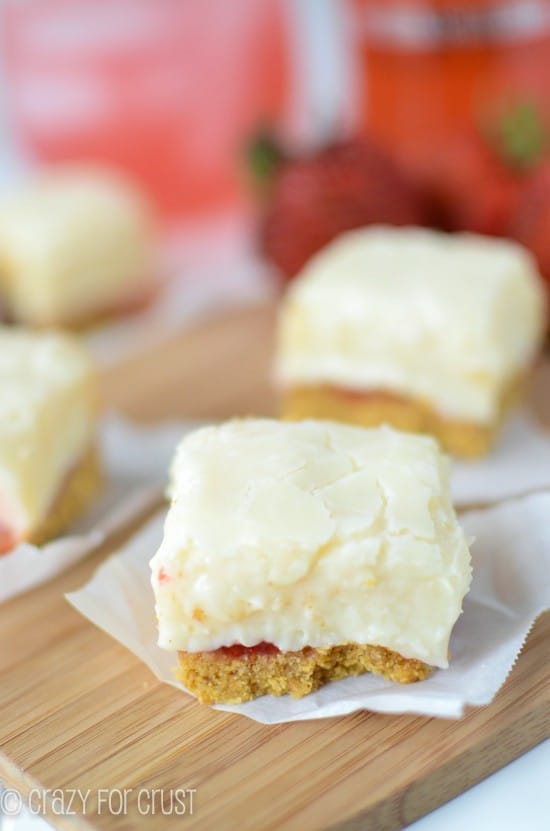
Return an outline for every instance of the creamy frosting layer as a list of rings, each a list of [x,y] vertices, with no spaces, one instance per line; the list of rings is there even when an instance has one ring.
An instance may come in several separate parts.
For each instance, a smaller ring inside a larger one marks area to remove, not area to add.
[[[44,520],[67,475],[86,453],[93,439],[96,411],[96,392],[93,368],[87,353],[76,340],[59,334],[45,333],[30,333],[0,326],[0,502],[0,525],[11,529],[16,539],[24,538]]]
[[[329,422],[308,421],[288,423],[266,420],[244,420],[199,430],[183,439],[177,451],[171,474],[171,504],[165,523],[164,539],[151,564],[159,628],[159,644],[166,649],[192,651],[210,650],[239,643],[249,647],[265,640],[285,651],[355,642],[380,645],[439,667],[447,666],[449,637],[470,583],[470,557],[467,542],[455,516],[449,495],[448,464],[432,438],[403,434],[386,427],[368,430]]]
[[[142,196],[121,176],[101,169],[62,166],[7,191],[0,196],[0,286],[11,314],[18,322],[47,324],[59,322],[72,322],[128,301],[143,292],[153,277],[152,250],[152,218]]]
[[[541,345],[545,324],[544,292],[532,257],[521,245],[472,234],[447,234],[415,228],[399,229],[379,226],[346,233],[314,257],[290,287],[281,307],[276,368],[277,381],[284,386],[328,385],[360,391],[379,390],[426,401],[444,415],[480,423],[490,423],[498,413],[503,390],[528,368]]]

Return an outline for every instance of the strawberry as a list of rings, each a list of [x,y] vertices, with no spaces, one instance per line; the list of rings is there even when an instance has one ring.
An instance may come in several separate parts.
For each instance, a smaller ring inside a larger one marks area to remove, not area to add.
[[[511,216],[529,173],[543,156],[546,148],[546,133],[537,110],[532,104],[522,103],[505,112],[492,122],[455,136],[442,146],[440,154],[433,159],[428,184],[434,224],[449,230],[466,230],[500,236],[507,235]]]
[[[548,288],[550,292],[550,159],[536,171],[528,180],[519,199],[510,223],[510,235],[531,250],[538,262],[540,270],[548,283]]]
[[[265,143],[259,156],[264,169],[268,169],[273,176],[265,194],[267,200],[261,228],[261,242],[263,253],[287,279],[297,275],[309,258],[342,232],[374,223],[385,223],[395,225],[423,224],[425,218],[421,202],[411,185],[389,157],[369,139],[355,139],[333,144],[315,153],[292,158],[278,152],[273,166],[268,163]]]

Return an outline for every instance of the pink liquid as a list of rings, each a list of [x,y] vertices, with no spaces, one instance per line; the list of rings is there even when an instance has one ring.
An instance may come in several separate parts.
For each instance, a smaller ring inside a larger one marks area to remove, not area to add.
[[[276,123],[284,113],[288,84],[285,26],[279,0],[200,0],[45,0],[23,3],[8,0],[0,11],[9,84],[9,111],[16,135],[25,153],[38,162],[85,159],[119,165],[144,185],[166,218],[237,205],[243,198],[242,150],[249,136],[264,122]]]

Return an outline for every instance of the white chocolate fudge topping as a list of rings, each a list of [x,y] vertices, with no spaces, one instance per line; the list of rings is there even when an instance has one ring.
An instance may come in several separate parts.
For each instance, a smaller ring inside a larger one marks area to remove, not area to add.
[[[490,423],[498,413],[501,392],[528,368],[541,344],[545,322],[544,293],[531,255],[516,243],[470,234],[447,234],[414,228],[396,229],[379,226],[346,233],[313,258],[290,287],[281,309],[276,374],[282,386],[326,385],[361,391],[382,391],[426,401],[443,415],[479,423]]]
[[[84,168],[68,165],[53,169],[26,183],[21,183],[0,196],[0,286],[10,313],[17,322],[35,324],[77,323],[81,320],[131,302],[143,294],[153,275],[151,256],[152,220],[143,198],[122,176],[102,169]]]
[[[316,421],[288,423],[266,420],[244,420],[201,429],[182,440],[173,463],[171,483],[172,503],[167,516],[163,541],[151,564],[159,627],[159,644],[168,650],[207,651],[236,643],[251,646],[266,640],[284,651],[356,642],[383,646],[436,666],[447,667],[449,637],[470,583],[470,555],[465,537],[457,522],[449,495],[447,461],[432,438],[402,434],[387,427],[367,429]]]
[[[11,529],[16,539],[24,538],[45,519],[67,475],[81,460],[90,447],[93,438],[96,406],[93,368],[85,350],[72,338],[56,334],[23,332],[12,328],[0,327],[0,495],[0,527]]]

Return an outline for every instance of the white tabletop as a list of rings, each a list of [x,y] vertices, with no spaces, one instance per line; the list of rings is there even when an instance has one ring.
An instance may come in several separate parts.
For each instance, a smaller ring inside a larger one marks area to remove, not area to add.
[[[483,831],[550,831],[550,740],[547,740],[456,798],[409,826],[406,831]]]

